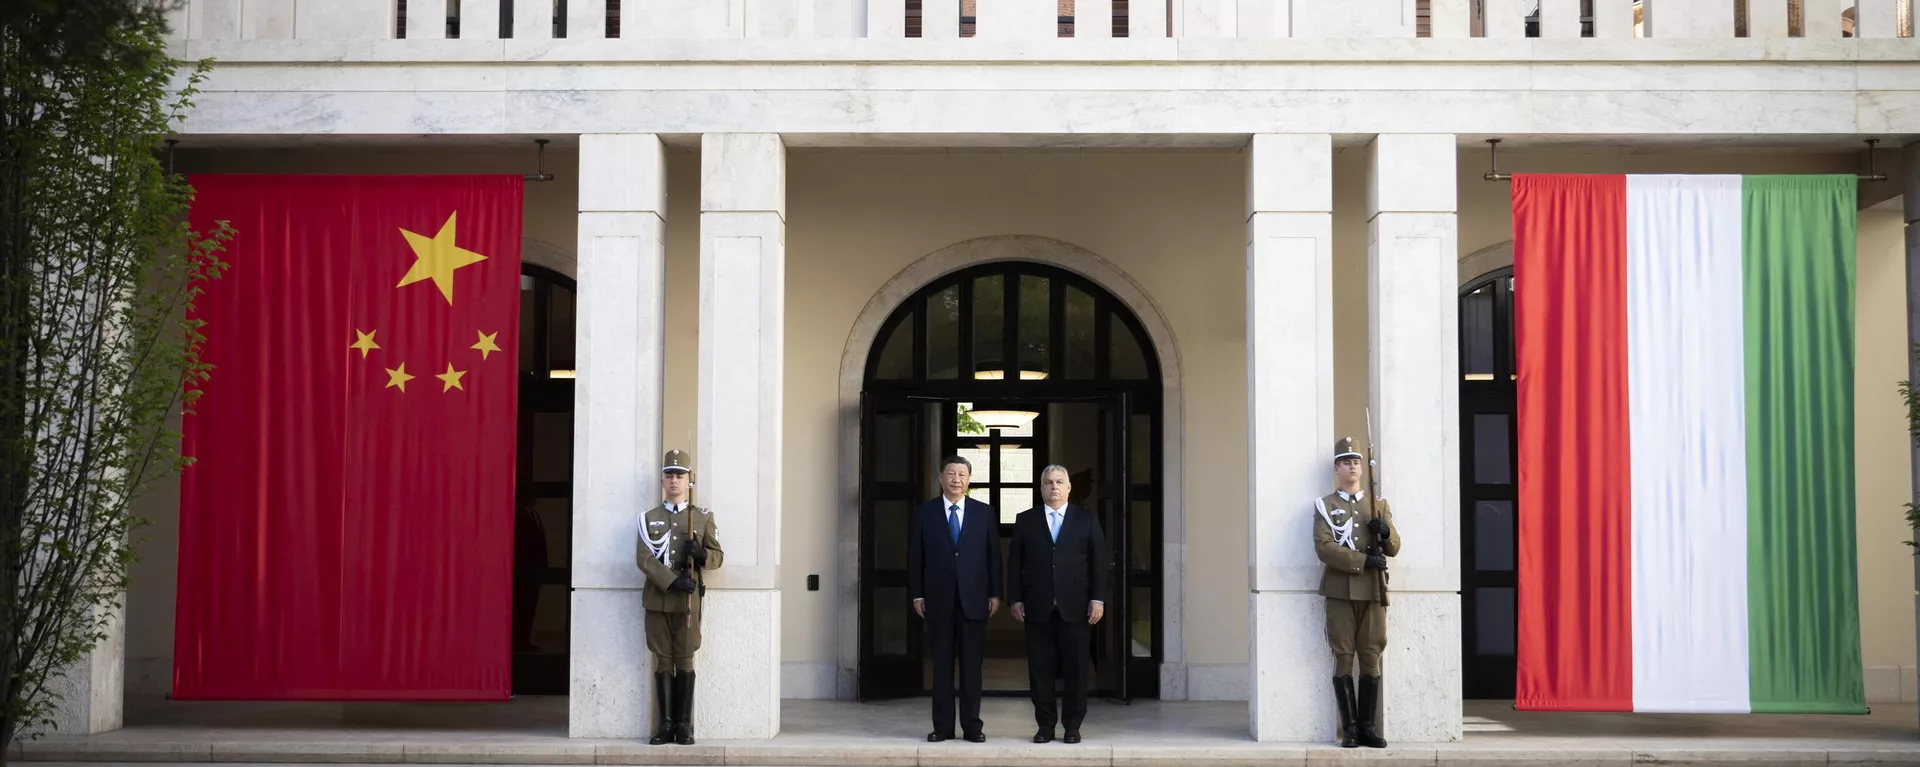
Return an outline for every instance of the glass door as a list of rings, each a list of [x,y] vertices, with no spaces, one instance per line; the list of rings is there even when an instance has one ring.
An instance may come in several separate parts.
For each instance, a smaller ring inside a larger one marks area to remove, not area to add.
[[[1516,383],[1514,374],[1512,332],[1512,278],[1507,272],[1469,286],[1460,298],[1461,406],[1462,637],[1464,697],[1475,699],[1510,699],[1515,695],[1516,662],[1517,531],[1516,522]]]
[[[859,692],[862,701],[917,696],[924,691],[922,668],[925,630],[923,620],[912,611],[908,596],[907,557],[911,512],[918,503],[937,494],[930,440],[941,404],[938,400],[862,393],[861,434],[861,583]]]

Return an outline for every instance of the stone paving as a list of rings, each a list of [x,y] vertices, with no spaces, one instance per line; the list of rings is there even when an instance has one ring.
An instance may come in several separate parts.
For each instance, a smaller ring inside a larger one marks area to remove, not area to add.
[[[770,741],[702,741],[696,746],[650,746],[641,741],[567,739],[565,698],[526,698],[500,704],[165,703],[130,706],[128,728],[89,737],[53,736],[28,742],[10,756],[35,763],[71,762],[300,763],[785,765],[972,767],[1130,767],[1152,765],[1303,765],[1314,764],[1611,767],[1634,765],[1920,765],[1920,710],[1913,704],[1879,705],[1867,716],[1703,716],[1516,712],[1501,702],[1469,701],[1462,743],[1396,744],[1386,750],[1344,750],[1330,744],[1254,743],[1247,735],[1245,704],[1229,702],[1092,702],[1082,744],[1032,744],[1031,710],[1021,698],[990,698],[985,703],[988,743],[925,743],[928,707],[925,699],[866,704],[834,701],[786,701],[781,735]]]

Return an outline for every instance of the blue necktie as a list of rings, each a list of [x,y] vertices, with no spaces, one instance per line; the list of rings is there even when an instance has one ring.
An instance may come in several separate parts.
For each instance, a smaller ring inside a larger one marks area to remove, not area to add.
[[[1050,530],[1052,539],[1056,544],[1060,527],[1060,512],[1049,509]]]
[[[960,536],[961,529],[958,514],[959,506],[956,504],[949,506],[948,522],[953,543],[957,546]]]

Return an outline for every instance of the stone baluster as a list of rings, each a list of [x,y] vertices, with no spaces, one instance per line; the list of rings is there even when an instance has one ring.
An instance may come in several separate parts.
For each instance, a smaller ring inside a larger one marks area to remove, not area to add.
[[[906,34],[906,11],[905,0],[866,0],[867,18],[866,37],[873,38],[893,39],[904,38]]]

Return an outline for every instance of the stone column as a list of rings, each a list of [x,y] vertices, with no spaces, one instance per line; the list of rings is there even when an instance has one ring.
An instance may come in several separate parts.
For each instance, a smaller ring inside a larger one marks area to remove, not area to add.
[[[56,735],[90,735],[118,729],[123,726],[126,634],[125,629],[125,596],[123,592],[120,605],[110,608],[98,608],[108,616],[104,639],[63,670],[51,684],[61,698],[52,714],[53,725],[50,729],[23,725],[23,734]]]
[[[1263,134],[1253,137],[1248,177],[1247,332],[1249,559],[1249,658],[1252,675],[1249,703],[1250,731],[1258,741],[1327,741],[1336,733],[1337,715],[1331,694],[1332,661],[1324,637],[1324,603],[1317,593],[1321,567],[1312,548],[1311,501],[1330,487],[1333,434],[1332,148],[1329,134]]]
[[[1453,134],[1382,134],[1369,146],[1369,217],[1368,286],[1370,405],[1382,498],[1391,501],[1404,546],[1390,567],[1392,601],[1388,613],[1389,646],[1384,658],[1382,734],[1392,742],[1459,741],[1462,737],[1462,701],[1459,555],[1457,297],[1456,143]]]
[[[778,134],[709,134],[702,137],[698,373],[698,446],[695,454],[696,504],[712,509],[726,554],[724,566],[707,575],[703,647],[697,658],[696,730],[703,739],[773,738],[780,725],[781,595],[778,589],[783,420],[785,148]]]
[[[637,515],[659,502],[658,470],[664,452],[661,446],[664,332],[664,258],[665,164],[662,143],[654,134],[590,134],[581,136],[578,244],[577,376],[575,386],[574,478],[569,735],[590,738],[640,738],[650,735],[652,719],[652,663],[644,643],[643,578],[634,561]]]

